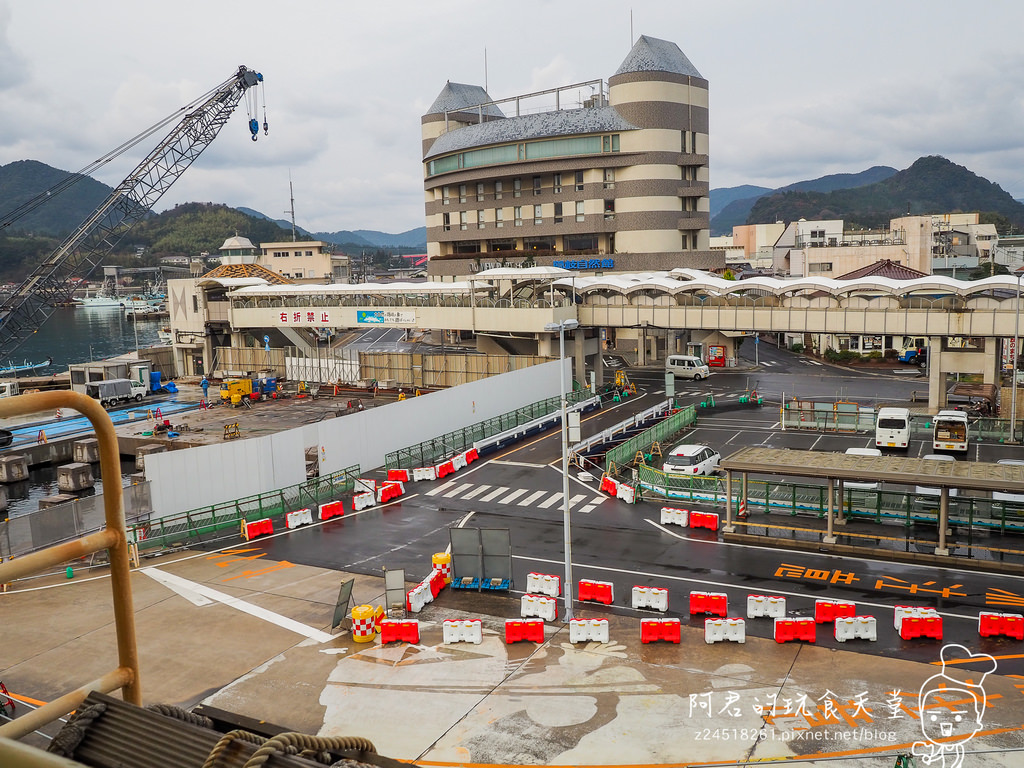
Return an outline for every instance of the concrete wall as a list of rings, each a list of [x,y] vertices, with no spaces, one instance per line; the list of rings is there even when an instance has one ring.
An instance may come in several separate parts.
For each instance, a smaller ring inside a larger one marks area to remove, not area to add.
[[[264,437],[151,455],[146,459],[146,478],[150,484],[155,519],[300,483],[305,479],[305,449],[314,447],[320,457],[320,474],[327,474],[357,464],[365,471],[383,466],[386,454],[559,394],[559,361],[554,361],[357,413]],[[572,380],[571,358],[564,360],[567,383]]]

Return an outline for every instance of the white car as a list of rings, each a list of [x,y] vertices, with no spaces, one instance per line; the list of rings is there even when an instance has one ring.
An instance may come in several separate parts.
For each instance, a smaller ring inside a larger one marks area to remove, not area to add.
[[[844,483],[844,489],[859,490],[865,491],[878,490],[881,484],[877,481],[873,482],[855,481],[847,480]],[[846,455],[853,455],[877,457],[883,455],[879,449],[871,448],[848,448],[845,452]]]
[[[663,470],[666,474],[687,475],[707,475],[712,473],[717,469],[721,459],[721,455],[707,446],[698,444],[684,444],[674,447],[665,459]]]
[[[994,491],[992,493],[992,499],[996,501],[1005,501],[1017,504],[1024,504],[1024,495]],[[997,465],[1024,465],[1024,459],[1001,459],[996,462]]]
[[[941,489],[936,487],[931,487],[915,486],[915,492],[917,495],[930,496],[941,496]],[[943,454],[929,454],[922,457],[921,459],[948,462],[956,461],[953,457]],[[958,489],[954,488],[949,488],[949,496],[953,497],[958,495]]]

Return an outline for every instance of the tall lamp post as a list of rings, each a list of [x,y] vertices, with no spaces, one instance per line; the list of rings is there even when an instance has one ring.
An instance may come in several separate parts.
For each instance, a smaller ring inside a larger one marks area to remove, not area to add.
[[[565,577],[563,587],[565,622],[573,620],[572,601],[573,588],[571,556],[571,531],[568,480],[568,447],[567,402],[565,370],[564,364],[565,360],[565,331],[575,329],[580,325],[576,319],[568,319],[557,323],[549,323],[545,325],[545,331],[559,333],[560,388],[561,406],[561,438],[562,464],[563,526],[565,569]]]
[[[1021,291],[1021,279],[1024,274],[1024,266],[1014,270],[1017,278],[1017,287],[1015,317],[1014,348],[1012,370],[1012,389],[1010,422],[1010,433],[1009,442],[1012,444],[1016,443],[1016,436],[1015,429],[1017,410],[1017,374],[1019,354],[1019,342],[1020,336],[1019,332]]]

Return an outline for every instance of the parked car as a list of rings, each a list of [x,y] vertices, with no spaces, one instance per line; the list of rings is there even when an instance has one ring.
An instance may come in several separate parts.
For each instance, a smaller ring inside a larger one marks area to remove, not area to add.
[[[878,490],[880,487],[880,483],[876,481],[872,482],[852,481],[846,480],[844,483],[844,489],[861,490]],[[871,456],[882,456],[880,449],[870,448],[858,448],[854,447],[846,449],[845,454],[848,455]]]
[[[721,458],[721,454],[705,445],[697,444],[682,444],[677,446],[666,456],[663,466],[663,471],[668,474],[703,475],[712,474],[718,468]]]
[[[1003,501],[1018,504],[1024,504],[1024,494],[1018,494],[992,491],[992,499],[995,501]],[[1024,465],[1024,459],[1001,459],[996,462],[997,465]]]

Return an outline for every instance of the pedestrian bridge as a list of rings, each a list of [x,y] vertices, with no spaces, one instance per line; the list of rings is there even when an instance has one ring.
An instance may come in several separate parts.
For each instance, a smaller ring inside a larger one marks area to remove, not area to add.
[[[934,275],[912,280],[873,278],[842,280],[809,277],[790,281],[764,276],[734,282],[698,270],[678,269],[669,272],[577,277],[565,270],[542,267],[531,270],[496,269],[483,271],[470,281],[410,283],[248,286],[229,292],[231,326],[236,329],[297,328],[364,328],[371,325],[537,336],[540,354],[554,353],[546,326],[574,318],[581,326],[576,333],[577,357],[601,351],[593,329],[639,328],[646,329],[719,331],[729,335],[756,332],[768,333],[913,336],[928,337],[931,345],[929,399],[932,409],[943,403],[945,372],[983,373],[985,383],[997,383],[1001,361],[997,339],[1015,337],[1020,317],[1020,284],[1016,278],[1002,275],[971,282]]]

